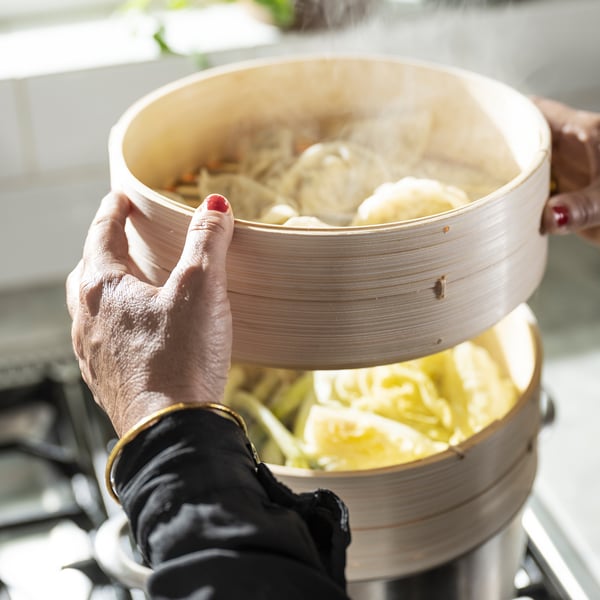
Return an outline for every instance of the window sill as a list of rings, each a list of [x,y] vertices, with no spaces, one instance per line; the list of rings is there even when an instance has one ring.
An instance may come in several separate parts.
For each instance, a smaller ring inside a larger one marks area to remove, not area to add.
[[[111,65],[154,60],[160,57],[159,47],[151,37],[157,25],[156,18],[145,15],[117,15],[68,23],[26,28],[0,34],[0,57],[5,56],[6,60],[0,60],[0,79],[21,78]],[[257,21],[241,5],[218,5],[195,11],[166,13],[160,17],[168,34],[167,40],[174,50],[183,54],[200,54],[272,44],[278,41],[282,34],[276,27]]]

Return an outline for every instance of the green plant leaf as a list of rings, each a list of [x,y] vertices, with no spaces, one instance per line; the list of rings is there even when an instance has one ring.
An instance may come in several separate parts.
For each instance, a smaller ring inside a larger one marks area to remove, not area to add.
[[[207,56],[201,52],[195,52],[190,56],[193,60],[194,64],[198,70],[202,70],[206,69],[210,67],[210,63]]]
[[[151,5],[151,0],[128,0],[121,5],[121,10],[126,11],[132,11],[136,10],[140,11],[144,11],[148,10],[150,3]]]
[[[165,29],[164,24],[158,24],[157,28],[152,35],[153,40],[157,43],[162,54],[177,54],[171,47],[165,39]]]
[[[268,9],[273,17],[274,23],[280,27],[289,27],[293,22],[295,14],[293,0],[254,0],[254,2]]]
[[[178,10],[185,9],[190,7],[190,3],[189,0],[168,0],[167,5],[167,9],[172,10]]]

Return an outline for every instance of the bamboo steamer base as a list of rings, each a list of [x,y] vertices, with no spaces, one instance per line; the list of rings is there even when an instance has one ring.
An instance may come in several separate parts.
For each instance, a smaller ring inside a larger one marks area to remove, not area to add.
[[[306,369],[345,368],[391,363],[433,353],[475,336],[497,322],[530,296],[543,277],[548,242],[539,232],[542,209],[548,194],[550,136],[545,120],[531,101],[505,85],[473,74],[431,65],[389,58],[340,56],[261,61],[203,72],[160,89],[134,104],[113,128],[109,145],[113,187],[124,191],[136,205],[126,228],[132,257],[151,282],[162,285],[179,258],[192,212],[154,191],[181,174],[199,166],[248,128],[344,115],[376,115],[399,107],[426,107],[436,122],[427,151],[440,159],[457,160],[492,173],[508,182],[490,195],[448,213],[402,223],[358,228],[303,230],[237,220],[227,264],[229,294],[233,317],[233,360],[268,366]]]
[[[536,440],[540,422],[539,395],[542,356],[538,329],[530,310],[523,304],[479,339],[514,381],[520,392],[519,400],[509,413],[457,447],[422,460],[387,468],[348,472],[313,471],[269,465],[276,477],[297,492],[310,492],[318,488],[332,489],[345,501],[349,509],[352,540],[348,553],[346,575],[349,583],[392,580],[421,573],[454,560],[485,543],[517,519],[531,490],[537,465]],[[150,571],[123,554],[122,547],[116,541],[129,526],[124,513],[118,513],[99,529],[95,542],[96,553],[103,568],[119,581],[135,587],[145,588]],[[512,587],[513,568],[508,570],[511,579],[504,582],[494,580],[494,585]],[[511,545],[511,556],[502,557],[511,564],[519,559]]]
[[[529,496],[535,476],[537,463],[535,448],[532,448],[502,479],[475,499],[422,521],[387,526],[380,529],[363,529],[352,527],[352,544],[349,550],[346,574],[349,582],[373,579],[393,579],[414,574],[446,563],[482,544],[504,528],[521,508]]]
[[[331,489],[343,499],[349,509],[352,540],[348,554],[347,576],[349,581],[376,579],[391,579],[417,573],[442,564],[479,546],[508,524],[522,508],[530,493],[537,467],[536,441],[540,423],[539,392],[541,365],[541,346],[536,323],[529,309],[523,304],[478,339],[513,379],[520,392],[519,400],[508,414],[458,446],[425,459],[393,467],[351,472],[332,472],[312,471],[271,465],[274,474],[295,492],[307,492],[319,488]]]

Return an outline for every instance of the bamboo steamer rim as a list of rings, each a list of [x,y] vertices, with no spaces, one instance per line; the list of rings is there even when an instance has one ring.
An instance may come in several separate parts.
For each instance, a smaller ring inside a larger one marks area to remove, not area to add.
[[[165,85],[142,97],[128,108],[111,130],[109,143],[110,147],[116,149],[121,146],[129,126],[143,109],[149,106],[164,96],[206,79],[253,69],[314,61],[318,62],[361,61],[368,63],[374,60],[429,69],[459,77],[465,80],[480,81],[495,85],[511,94],[521,94],[506,84],[458,67],[442,66],[429,61],[383,56],[375,54],[357,54],[346,53],[325,57],[319,54],[284,58],[254,59],[208,69],[202,72],[184,77]],[[367,235],[371,233],[409,229],[417,225],[445,221],[449,215],[465,213],[477,210],[480,204],[502,197],[507,191],[516,187],[534,175],[543,165],[549,154],[551,135],[549,127],[541,111],[532,103],[532,114],[536,114],[540,128],[540,144],[541,148],[533,159],[529,169],[520,171],[514,178],[489,194],[467,204],[442,213],[400,222],[361,226],[302,228],[268,224],[240,219],[234,216],[235,227],[268,233],[275,231],[285,235],[312,236]],[[114,152],[115,159],[119,161],[124,168],[123,175],[127,184],[142,192],[145,197],[166,209],[190,217],[194,212],[193,208],[175,202],[146,185],[129,171],[125,158],[121,152]]]

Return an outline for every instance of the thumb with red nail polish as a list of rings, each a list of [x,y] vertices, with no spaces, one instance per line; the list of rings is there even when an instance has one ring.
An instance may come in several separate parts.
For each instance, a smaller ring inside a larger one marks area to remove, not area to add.
[[[202,205],[205,210],[214,210],[219,212],[226,213],[229,211],[229,204],[226,198],[219,194],[212,194],[207,196]]]
[[[227,252],[232,238],[234,221],[230,205],[226,198],[218,193],[207,196],[200,206],[195,210],[188,228],[185,244],[178,264],[172,272],[177,276],[179,268],[185,269],[189,266],[209,265],[224,271]]]
[[[197,365],[186,376],[189,381],[193,380],[197,390],[197,399],[207,399],[216,402],[221,400],[230,363],[232,343],[232,320],[227,288],[226,260],[234,228],[234,220],[231,206],[224,196],[211,193],[193,213],[188,229],[184,246],[179,260],[160,292],[172,308],[171,319],[186,330],[173,333],[173,363],[178,356],[181,363]],[[183,353],[188,357],[185,362],[181,357]],[[182,370],[174,368],[180,376]]]
[[[574,232],[591,241],[600,241],[600,179],[592,185],[579,191],[559,194],[551,198],[546,205],[543,214],[542,228],[544,232],[552,234],[562,234]]]

